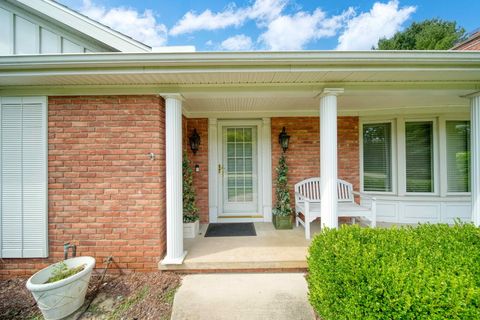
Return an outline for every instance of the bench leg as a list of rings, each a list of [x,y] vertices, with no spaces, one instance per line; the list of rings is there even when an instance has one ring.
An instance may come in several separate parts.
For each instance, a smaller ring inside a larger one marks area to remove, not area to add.
[[[299,215],[300,214],[296,213],[296,218],[295,219],[296,223],[296,227],[300,226],[299,225],[299,218],[300,220]]]
[[[356,218],[354,217],[352,217],[352,224],[353,226],[356,222]]]
[[[305,236],[308,241],[310,238],[310,203],[306,201],[305,204],[304,216],[305,222]]]
[[[305,235],[307,240],[311,239],[310,238],[310,222],[306,220],[305,223]]]

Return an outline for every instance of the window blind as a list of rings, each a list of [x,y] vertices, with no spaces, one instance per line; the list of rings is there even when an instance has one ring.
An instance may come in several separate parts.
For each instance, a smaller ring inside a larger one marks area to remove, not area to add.
[[[391,127],[391,123],[377,123],[373,124],[363,124],[363,191],[384,192],[392,192],[392,150]]]
[[[447,156],[447,176],[448,192],[470,192],[470,121],[446,121]]]
[[[433,192],[433,121],[420,121],[418,122],[405,122],[406,152],[406,192]]]

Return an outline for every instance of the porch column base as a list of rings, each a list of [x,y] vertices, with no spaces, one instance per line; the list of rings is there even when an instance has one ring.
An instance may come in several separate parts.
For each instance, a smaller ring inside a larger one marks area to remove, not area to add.
[[[161,262],[160,264],[163,265],[179,265],[183,264],[183,262],[187,254],[187,251],[184,251],[182,256],[178,257],[170,257],[166,256]]]

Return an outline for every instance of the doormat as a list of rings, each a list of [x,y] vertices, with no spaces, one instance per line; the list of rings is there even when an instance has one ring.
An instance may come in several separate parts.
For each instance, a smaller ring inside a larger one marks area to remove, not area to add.
[[[222,237],[243,236],[256,236],[256,231],[253,223],[210,223],[205,234],[205,237]]]

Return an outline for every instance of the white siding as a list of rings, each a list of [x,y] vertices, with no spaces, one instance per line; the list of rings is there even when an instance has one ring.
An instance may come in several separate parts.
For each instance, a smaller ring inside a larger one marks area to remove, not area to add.
[[[13,16],[10,12],[0,7],[0,55],[9,55],[13,54],[13,24],[12,20]]]
[[[1,185],[0,194],[0,257],[6,258],[23,257],[48,257],[47,230],[47,134],[46,103],[45,98],[28,97],[30,98],[0,98],[0,155],[1,159],[0,172]]]
[[[46,29],[42,28],[41,27],[40,36],[40,53],[46,54],[51,53],[57,53],[61,51],[60,38],[60,36]]]
[[[94,52],[109,51],[107,48],[93,41],[89,41],[84,37],[45,20],[5,1],[0,1],[0,55],[25,54],[42,54],[65,53],[75,53]]]
[[[62,52],[65,53],[82,53],[84,52],[84,48],[82,46],[78,45],[75,43],[64,38],[62,38]]]
[[[17,54],[27,54],[38,53],[38,27],[33,23],[19,16],[15,16],[15,52]]]

